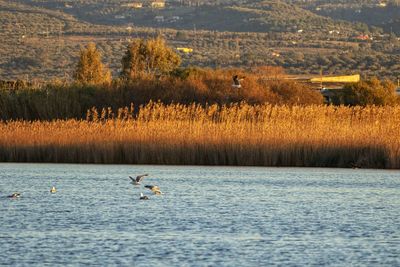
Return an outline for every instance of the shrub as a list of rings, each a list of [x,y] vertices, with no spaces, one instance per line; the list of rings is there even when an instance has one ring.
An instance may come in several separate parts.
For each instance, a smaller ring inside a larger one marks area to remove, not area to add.
[[[398,102],[398,98],[395,92],[396,86],[392,82],[388,81],[381,81],[376,78],[371,79],[366,81],[361,81],[357,83],[345,86],[343,93],[343,99],[345,104],[350,105],[359,105],[363,106],[372,105],[393,105]]]

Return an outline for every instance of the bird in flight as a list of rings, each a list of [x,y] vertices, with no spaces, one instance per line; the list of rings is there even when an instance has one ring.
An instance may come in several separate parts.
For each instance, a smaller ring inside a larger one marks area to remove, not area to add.
[[[144,175],[139,175],[135,178],[134,178],[130,176],[128,177],[133,181],[131,182],[135,185],[140,185],[140,181],[142,181],[145,176],[148,176],[148,174],[142,174]]]
[[[245,79],[243,78],[239,78],[238,75],[235,75],[232,77],[233,81],[232,87],[235,88],[241,88],[241,86],[240,82]]]
[[[159,187],[155,185],[145,185],[144,187],[149,189],[150,190],[155,194],[157,195],[161,195],[162,193]]]

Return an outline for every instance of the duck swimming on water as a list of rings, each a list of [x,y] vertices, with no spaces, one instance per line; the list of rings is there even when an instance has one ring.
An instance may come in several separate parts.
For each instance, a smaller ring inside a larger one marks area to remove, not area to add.
[[[17,192],[13,193],[13,194],[8,196],[8,198],[10,198],[15,199],[20,197],[22,195],[20,194],[22,193]]]
[[[149,197],[144,195],[142,194],[144,193],[140,193],[140,198],[138,199],[143,200],[149,200]]]
[[[149,175],[147,174],[141,174],[143,175],[139,175],[135,178],[134,178],[130,176],[128,177],[132,180],[132,184],[136,185],[140,185],[140,183],[146,175],[147,176]]]

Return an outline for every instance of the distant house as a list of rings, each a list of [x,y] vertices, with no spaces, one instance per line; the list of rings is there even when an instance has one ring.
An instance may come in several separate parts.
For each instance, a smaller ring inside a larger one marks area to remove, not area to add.
[[[175,22],[181,20],[181,17],[179,16],[172,16],[170,20],[170,22]]]
[[[143,4],[139,2],[134,2],[136,3],[132,3],[132,8],[137,8],[138,9],[143,7]]]
[[[156,16],[155,15],[154,20],[159,23],[164,22],[164,16]]]
[[[357,35],[359,36],[355,36],[354,39],[364,41],[373,39],[368,35]]]
[[[139,9],[137,8],[141,8],[143,7],[143,3],[139,2],[133,2],[131,3],[127,3],[122,5],[122,7],[136,8]]]
[[[165,6],[165,1],[155,0],[157,1],[152,1],[150,4],[151,8],[164,8]]]
[[[387,3],[385,2],[380,2],[376,5],[379,7],[382,7],[383,8],[387,6]]]
[[[340,31],[336,30],[331,30],[330,29],[329,34],[340,34]]]

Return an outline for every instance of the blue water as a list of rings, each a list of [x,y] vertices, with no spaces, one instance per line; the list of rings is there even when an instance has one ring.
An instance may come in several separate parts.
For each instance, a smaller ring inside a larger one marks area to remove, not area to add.
[[[84,265],[161,266],[357,266],[400,266],[400,171],[337,169],[163,166],[32,164],[0,164],[0,265],[33,266]],[[142,184],[158,184],[165,195],[156,196],[142,187],[134,187],[127,176],[146,173],[150,174]],[[5,197],[16,191],[22,192],[22,197],[16,201]],[[140,191],[151,197],[148,201],[139,201]],[[50,195],[49,190],[54,184],[59,191]]]

